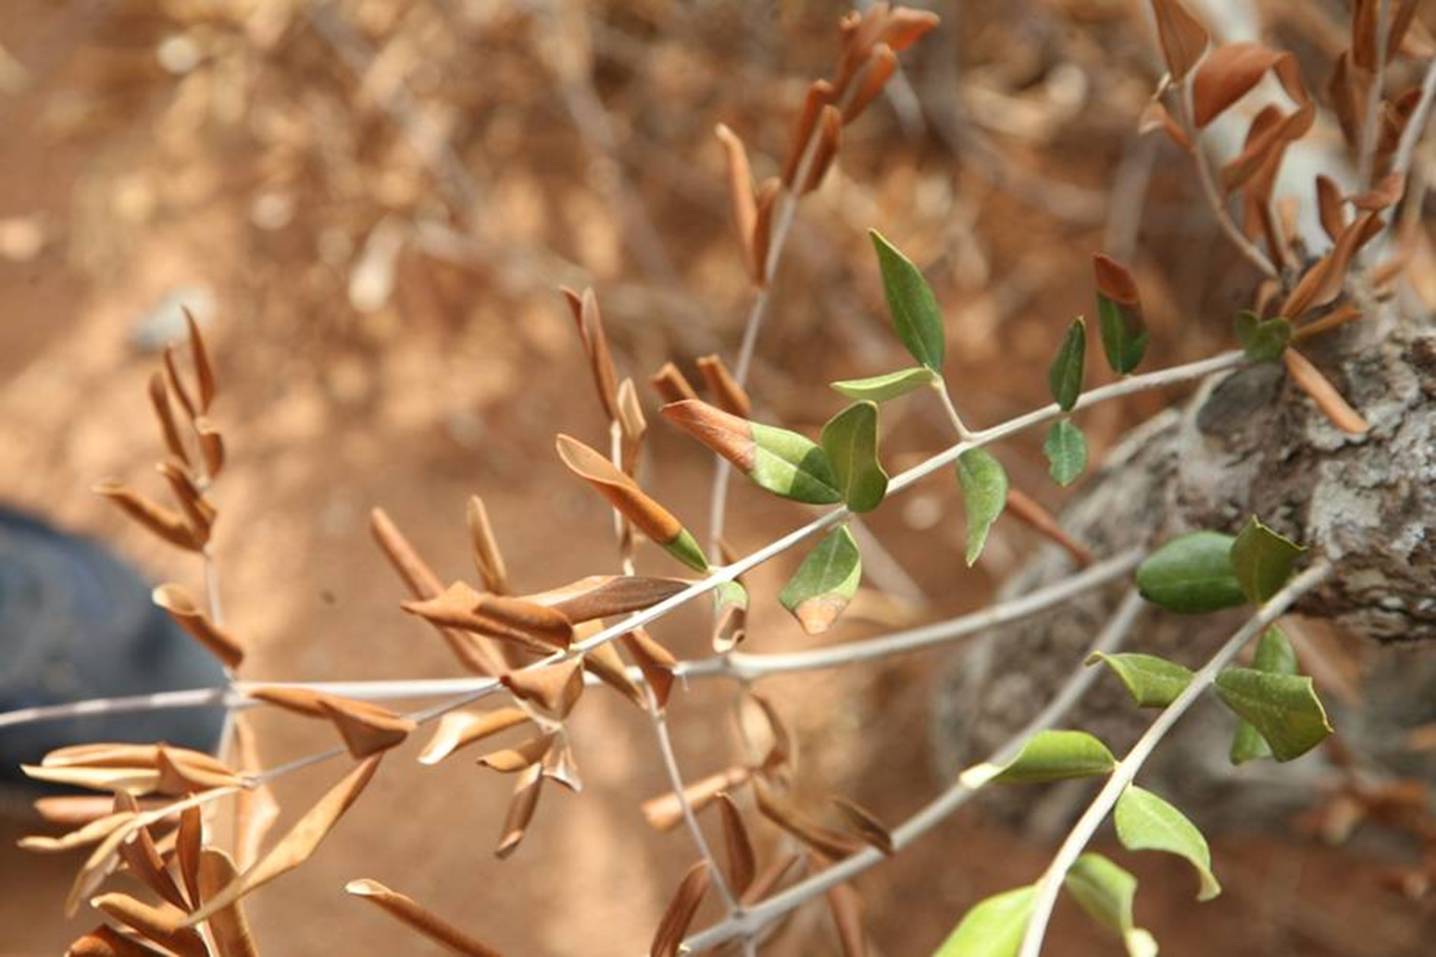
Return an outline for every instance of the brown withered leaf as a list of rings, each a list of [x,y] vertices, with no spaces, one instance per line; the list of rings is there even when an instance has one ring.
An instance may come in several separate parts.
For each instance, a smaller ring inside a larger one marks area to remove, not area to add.
[[[199,412],[189,392],[179,371],[175,356],[175,347],[173,343],[169,343],[162,349],[162,360],[168,385],[189,419],[193,422]]]
[[[617,510],[655,543],[667,544],[677,539],[683,530],[680,522],[670,512],[641,490],[635,482],[616,467],[609,459],[578,440],[561,433],[556,440],[557,451],[564,464],[575,474],[584,479]]]
[[[771,895],[783,881],[804,859],[802,854],[793,853],[772,862],[759,873],[745,894],[741,894],[740,901],[744,906],[752,906]]]
[[[919,39],[939,24],[941,18],[934,12],[901,6],[891,7],[880,35],[881,40],[894,50],[900,52],[909,48]]]
[[[195,907],[201,906],[202,898],[199,880],[200,860],[204,838],[204,826],[202,810],[197,805],[186,808],[181,814],[176,840],[176,857],[182,881],[189,899]]]
[[[162,952],[125,936],[107,925],[102,925],[72,942],[66,952],[66,957],[167,957]]]
[[[1066,551],[1081,568],[1092,564],[1093,557],[1090,551],[1075,540],[1062,528],[1056,517],[1040,504],[1017,488],[1009,486],[1006,499],[1006,510],[1032,529],[1050,540]]]
[[[837,155],[841,145],[843,121],[841,112],[834,106],[824,106],[819,117],[818,140],[813,152],[809,173],[806,179],[801,193],[810,193],[818,188]]]
[[[835,795],[828,799],[842,815],[848,828],[868,843],[886,855],[895,854],[895,849],[890,831],[871,811],[844,797]]]
[[[215,957],[260,957],[240,901],[236,902],[210,916],[208,923],[215,946]],[[216,895],[238,877],[238,871],[233,860],[222,849],[204,847],[199,860],[199,886],[202,899]]]
[[[202,937],[191,927],[181,924],[185,916],[184,911],[167,904],[153,907],[123,893],[106,893],[90,900],[92,906],[128,926],[149,940],[183,957],[207,957],[208,953]]]
[[[756,859],[750,837],[735,802],[727,792],[721,792],[715,796],[715,802],[719,810],[724,834],[729,883],[736,895],[740,896],[750,888],[756,875]]]
[[[1167,66],[1174,79],[1181,80],[1198,63],[1208,44],[1209,37],[1206,29],[1179,0],[1152,0],[1159,40]]]
[[[232,671],[238,668],[244,657],[243,647],[231,632],[215,624],[199,606],[184,588],[170,582],[154,589],[151,596],[153,603],[165,610],[175,622],[202,646],[221,660],[227,669]]]
[[[553,744],[555,735],[551,733],[544,733],[528,739],[510,748],[498,750],[482,756],[478,760],[479,764],[500,773],[514,773],[538,764]]]
[[[647,608],[680,592],[691,583],[682,579],[659,577],[596,575],[586,577],[559,587],[523,597],[528,601],[552,607],[575,625],[607,617],[614,617]]]
[[[47,853],[58,853],[100,842],[137,816],[134,812],[118,812],[107,814],[85,823],[71,831],[59,836],[39,835],[29,835],[20,839],[18,846],[25,850]],[[108,798],[99,798],[108,807],[115,803]]]
[[[1342,232],[1333,248],[1328,252],[1302,276],[1279,310],[1279,314],[1293,321],[1300,318],[1307,310],[1325,305],[1335,299],[1344,287],[1348,271],[1355,255],[1363,245],[1381,231],[1382,223],[1377,212],[1367,212],[1350,223]]]
[[[95,742],[87,744],[62,747],[46,753],[41,764],[46,767],[156,767],[159,745],[122,742]],[[230,770],[223,761],[211,755],[190,749],[170,747],[171,752],[183,753],[191,763],[211,770],[223,772]]]
[[[1292,343],[1299,342],[1349,322],[1362,318],[1364,313],[1351,302],[1341,304],[1326,314],[1297,328],[1292,334]],[[1380,287],[1377,279],[1378,270],[1373,270],[1373,283]]]
[[[1239,42],[1222,45],[1212,50],[1203,60],[1194,77],[1192,90],[1193,116],[1197,127],[1202,129],[1254,87],[1268,71],[1274,71],[1287,93],[1300,105],[1309,98],[1301,81],[1294,56],[1288,52],[1273,50],[1258,43]]]
[[[194,753],[182,749],[157,746],[156,769],[159,774],[157,788],[160,793],[177,796],[240,783],[240,778],[227,768],[217,770],[207,762],[198,762],[190,759]]]
[[[524,599],[492,594],[484,594],[479,597],[472,610],[480,617],[490,619],[511,632],[536,638],[545,644],[560,649],[568,648],[573,636],[572,624],[561,610],[538,604]]]
[[[521,773],[515,786],[514,794],[509,805],[498,845],[495,850],[496,858],[505,859],[513,853],[521,843],[533,818],[541,792],[544,779],[541,765],[533,764]]]
[[[457,711],[443,715],[433,735],[420,754],[418,760],[425,765],[437,764],[453,752],[510,728],[529,721],[529,716],[519,708],[508,707],[485,712]]]
[[[1335,427],[1349,434],[1362,434],[1368,430],[1369,426],[1362,416],[1352,408],[1323,374],[1294,348],[1288,348],[1281,354],[1290,377],[1313,401]]]
[[[623,472],[631,477],[636,477],[643,440],[647,430],[647,422],[632,378],[625,378],[620,382],[618,390],[619,426],[621,437],[620,463]]]
[[[677,662],[671,653],[641,628],[625,634],[619,640],[638,666],[660,709],[666,706],[674,679],[674,672]]]
[[[543,756],[540,763],[543,775],[575,793],[582,792],[583,785],[570,739],[566,732],[561,731],[556,734],[552,745]]]
[[[677,957],[680,945],[712,881],[707,861],[699,861],[690,868],[680,883],[663,915],[652,942],[650,952],[651,957]]]
[[[771,773],[780,768],[787,767],[796,772],[797,760],[797,753],[794,736],[776,708],[766,695],[751,692],[748,697],[760,710],[771,736],[771,743],[762,765],[765,772]]]
[[[476,568],[486,589],[497,595],[505,595],[509,591],[507,568],[497,542],[482,498],[474,494],[468,501],[466,509],[466,518],[471,540]]]
[[[356,758],[364,758],[392,748],[402,743],[418,725],[411,719],[402,717],[389,710],[371,703],[324,695],[319,703],[339,731],[351,755]]]
[[[268,783],[259,783],[241,790],[236,797],[234,820],[234,852],[237,866],[243,870],[257,860],[265,837],[279,816],[280,807]],[[235,713],[233,725],[235,752],[241,774],[250,775],[258,774],[262,767],[253,731],[244,715]]]
[[[189,455],[177,426],[169,400],[169,391],[164,373],[157,371],[150,376],[148,391],[151,403],[165,444],[171,454],[178,460],[188,466],[190,462]]]
[[[140,828],[131,840],[121,844],[119,850],[120,856],[130,874],[168,903],[179,909],[188,909],[188,903],[171,876],[148,828]]]
[[[208,898],[200,909],[190,914],[186,921],[186,925],[193,925],[228,907],[256,889],[299,866],[310,857],[371,780],[383,756],[379,754],[364,759],[316,803],[274,847],[256,864],[218,893]]]
[[[783,191],[783,181],[777,177],[769,177],[760,184],[756,194],[756,217],[753,234],[753,257],[761,273],[757,283],[760,288],[767,286],[772,234],[773,217],[778,196]],[[676,396],[664,396],[667,402],[696,398],[694,394]]]
[[[107,479],[94,486],[93,491],[109,499],[127,515],[158,537],[178,547],[193,551],[199,551],[201,547],[181,514],[157,503],[118,480]]]
[[[683,374],[670,360],[650,377],[650,383],[654,389],[665,402],[674,402],[697,398],[696,392]]]
[[[1354,208],[1365,211],[1381,211],[1395,204],[1403,195],[1405,182],[1403,175],[1398,171],[1392,171],[1385,176],[1368,191],[1348,197]]]
[[[41,820],[48,824],[70,827],[82,827],[114,813],[115,802],[109,797],[97,795],[62,795],[37,798],[32,803],[32,809]]]
[[[212,526],[217,516],[217,510],[201,493],[187,467],[174,459],[156,464],[156,469],[170,486],[172,495],[189,524],[196,541],[203,545],[209,541]]]
[[[1333,179],[1323,174],[1316,177],[1316,189],[1320,221],[1324,230],[1333,243],[1339,238],[1347,223],[1344,207],[1344,201],[1339,188]]]
[[[1163,130],[1173,142],[1185,151],[1190,151],[1192,147],[1190,139],[1185,131],[1175,120],[1160,100],[1154,98],[1144,108],[1140,115],[1137,128],[1139,135],[1145,135],[1159,129]]]
[[[225,462],[225,448],[223,439],[221,434],[206,417],[201,416],[194,419],[194,427],[205,463],[205,471],[212,478],[218,476],[222,470]]]
[[[714,396],[716,405],[728,413],[747,419],[751,412],[751,400],[743,388],[729,371],[720,356],[715,353],[697,359],[696,364],[710,393]]]
[[[415,600],[424,601],[439,597],[444,590],[442,584],[383,509],[376,508],[371,511],[370,529],[374,539],[405,583]],[[440,623],[431,621],[457,659],[472,672],[483,675],[495,675],[505,671],[508,663],[499,651],[488,647],[481,638],[472,638],[463,631],[445,627]]]
[[[749,275],[756,282],[762,282],[761,265],[755,261],[753,254],[752,239],[756,217],[756,210],[750,164],[744,142],[728,127],[720,122],[714,132],[724,147],[727,165],[730,211],[739,240],[741,253]]]
[[[137,796],[156,793],[160,782],[160,772],[154,768],[120,767],[62,767],[48,768],[41,766],[21,765],[21,770],[32,779],[100,791],[122,791]]]
[[[613,422],[618,418],[617,395],[617,379],[603,326],[596,296],[592,288],[586,288],[581,294],[567,288],[561,288],[562,292],[568,304],[583,345],[589,359],[599,397],[608,419]]]
[[[585,671],[593,674],[602,681],[622,694],[640,709],[646,709],[646,700],[642,690],[630,677],[626,666],[614,643],[608,642],[594,647],[583,655]],[[593,622],[583,628],[590,634],[596,634],[601,627],[598,622]],[[576,634],[588,637],[581,630]]]
[[[514,671],[502,676],[501,681],[516,697],[534,703],[549,713],[561,718],[567,716],[582,694],[584,687],[582,661],[580,657],[546,666]]]
[[[515,643],[530,650],[545,653],[553,650],[554,646],[491,616],[480,612],[480,606],[485,597],[464,582],[455,582],[435,597],[423,600],[401,602],[402,609],[446,630],[468,631],[478,635]]]
[[[797,116],[794,129],[782,170],[781,180],[784,185],[793,186],[800,161],[817,126],[820,115],[826,107],[836,102],[836,91],[831,83],[821,79],[813,82],[808,88],[803,105]]]
[[[689,433],[712,451],[728,459],[744,474],[751,472],[756,456],[756,449],[750,423],[701,400],[687,400],[664,405],[659,411],[671,422]]]
[[[1290,114],[1283,114],[1274,107],[1265,108],[1254,119],[1242,152],[1222,167],[1221,174],[1222,188],[1227,193],[1235,191],[1254,177],[1269,163],[1275,163],[1288,145],[1305,135],[1311,128],[1315,118],[1315,104],[1309,101]]]
[[[871,103],[882,91],[897,69],[897,55],[885,42],[876,44],[868,60],[867,66],[842,115],[843,123],[851,123],[862,114]]]
[[[308,688],[273,685],[246,687],[245,694],[248,698],[265,702],[293,713],[316,718],[325,718],[329,715],[322,706],[323,694]]]
[[[863,928],[863,909],[861,899],[854,888],[849,883],[838,883],[826,891],[826,899],[837,930],[844,957],[864,957],[867,953],[866,937]]]
[[[198,391],[197,411],[202,415],[207,413],[217,393],[216,377],[198,324],[188,309],[183,308],[188,329],[192,361],[195,373]]]
[[[760,779],[754,779],[753,786],[758,809],[768,819],[811,848],[831,858],[840,859],[858,851],[864,846],[863,842],[843,833],[816,823],[803,814],[788,798],[779,795]]]
[[[1352,64],[1350,51],[1343,51],[1338,57],[1328,81],[1327,91],[1331,106],[1337,117],[1347,144],[1353,148],[1359,143],[1361,127],[1366,110],[1367,95],[1373,80],[1371,72]]]
[[[689,805],[696,812],[702,810],[716,799],[720,793],[729,792],[750,780],[752,773],[749,768],[736,765],[686,785],[683,793]],[[643,802],[642,811],[649,825],[659,831],[668,831],[683,820],[682,805],[676,793],[667,791]]]
[[[1367,70],[1374,70],[1377,64],[1379,40],[1378,34],[1379,8],[1383,5],[1381,0],[1353,0],[1351,14],[1351,53],[1353,61],[1357,66]]]
[[[362,878],[346,883],[345,890],[349,894],[371,902],[407,926],[455,953],[472,957],[499,957],[498,952],[487,947],[405,895],[399,893],[372,879]]]

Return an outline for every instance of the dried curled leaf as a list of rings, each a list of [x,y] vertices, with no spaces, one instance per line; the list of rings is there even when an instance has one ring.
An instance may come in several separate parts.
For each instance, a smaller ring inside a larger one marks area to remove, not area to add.
[[[323,696],[319,703],[339,731],[353,758],[364,758],[392,748],[402,743],[417,726],[416,722],[374,704],[331,696]]]
[[[711,875],[707,861],[699,861],[690,868],[680,883],[661,920],[654,937],[650,951],[651,957],[677,957],[681,943],[711,882]]]
[[[797,117],[795,127],[784,163],[781,178],[782,184],[789,187],[793,186],[800,161],[806,150],[822,111],[836,100],[836,91],[831,83],[821,79],[815,81],[809,86],[804,103]]]
[[[511,748],[503,749],[484,755],[478,759],[478,763],[500,773],[513,773],[524,770],[539,763],[553,746],[555,734],[541,734],[520,743]]]
[[[445,921],[407,896],[394,891],[374,880],[363,878],[348,882],[344,888],[348,894],[370,901],[409,927],[454,952],[469,957],[499,957],[498,952],[487,947]]]
[[[1290,52],[1273,50],[1258,43],[1239,42],[1218,46],[1202,61],[1193,81],[1192,94],[1195,124],[1202,129],[1254,87],[1269,70],[1274,71],[1288,94],[1299,104],[1309,99],[1300,79],[1295,58]]]
[[[681,579],[657,577],[598,575],[586,577],[557,588],[538,593],[522,596],[527,601],[553,608],[575,625],[602,618],[614,617],[647,608],[676,594],[688,586],[689,582]]]
[[[536,704],[551,714],[561,718],[567,716],[582,694],[584,687],[582,658],[576,658],[546,666],[513,671],[501,677],[501,681],[516,697]]]
[[[90,900],[92,906],[133,929],[147,939],[183,957],[207,957],[208,951],[200,934],[191,927],[182,925],[185,913],[172,905],[151,906],[123,893],[108,893]]]
[[[1349,434],[1358,435],[1367,432],[1370,426],[1359,413],[1351,407],[1327,378],[1295,348],[1289,348],[1282,353],[1282,358],[1292,379],[1313,401],[1335,427]]]
[[[727,161],[729,199],[732,218],[737,232],[744,261],[750,276],[755,282],[762,283],[762,265],[755,260],[753,253],[753,239],[756,220],[756,210],[751,171],[746,149],[741,138],[725,125],[720,123],[715,130],[716,135],[724,147]]]
[[[729,883],[735,893],[741,896],[751,886],[756,875],[756,857],[745,825],[734,801],[728,793],[721,792],[715,796],[715,802],[719,810],[723,828]]]
[[[162,952],[127,937],[107,925],[102,925],[72,942],[66,952],[66,957],[167,957]]]
[[[207,921],[215,944],[216,957],[258,957],[259,952],[240,902],[237,901],[228,907],[213,914]],[[199,887],[202,898],[213,896],[236,879],[238,874],[235,864],[222,849],[207,847],[202,850],[199,861]]]
[[[200,908],[189,915],[185,922],[185,926],[192,926],[227,908],[253,891],[299,866],[310,857],[357,799],[372,778],[383,756],[379,754],[361,760],[344,778],[322,797],[260,861],[207,900]]]
[[[196,540],[192,531],[182,515],[157,503],[118,480],[108,479],[93,486],[93,491],[109,499],[126,514],[156,536],[178,547],[193,551],[201,551],[201,544]]]
[[[190,595],[180,585],[166,584],[153,589],[152,596],[153,603],[162,608],[194,639],[222,661],[227,669],[234,671],[242,662],[245,652],[237,639],[230,632],[214,623],[199,607]]]
[[[494,854],[500,859],[505,859],[515,851],[523,840],[536,809],[544,778],[542,766],[534,763],[521,773],[516,783],[513,797],[508,808],[499,843]]]
[[[755,779],[753,783],[758,809],[764,816],[811,848],[833,859],[841,859],[862,849],[865,843],[846,834],[815,823],[797,809],[787,798],[779,796],[762,779]]]
[[[202,415],[207,413],[217,393],[216,379],[198,323],[188,309],[183,308],[188,330],[191,353],[198,389],[197,411]]]
[[[522,709],[510,707],[486,712],[460,711],[451,712],[441,717],[437,729],[419,756],[420,763],[430,765],[437,764],[453,752],[510,728],[529,721],[529,717]]]
[[[878,43],[873,49],[868,61],[867,67],[842,114],[844,124],[854,122],[882,91],[897,69],[897,56],[893,49],[885,43]]]
[[[670,361],[665,363],[659,370],[650,377],[650,384],[665,402],[675,402],[698,398],[696,392],[681,371]]]
[[[820,114],[817,144],[813,152],[809,174],[801,192],[806,193],[816,190],[822,181],[837,155],[841,142],[843,121],[842,114],[835,106],[824,106]]]
[[[752,776],[751,769],[736,765],[684,786],[683,795],[695,812],[700,811],[711,803],[721,794],[732,790],[747,782]],[[676,793],[668,791],[642,803],[642,812],[649,825],[659,831],[668,831],[683,820],[682,805]]]
[[[497,595],[503,595],[509,592],[507,569],[492,528],[484,502],[478,495],[472,495],[466,505],[466,519],[470,534],[476,568],[486,589]]]
[[[1152,0],[1159,39],[1167,67],[1174,79],[1181,80],[1196,64],[1206,49],[1209,38],[1207,30],[1190,12],[1180,0]]]
[[[234,824],[234,852],[236,865],[243,870],[257,859],[265,837],[279,816],[279,805],[268,783],[259,783],[240,791],[236,798]],[[245,715],[235,713],[233,727],[235,752],[241,772],[246,775],[256,774],[263,768],[253,734]]]
[[[195,541],[202,545],[207,544],[210,538],[212,526],[217,516],[217,511],[203,495],[186,467],[180,463],[172,460],[156,464],[156,469],[170,486],[172,493],[188,523]]]
[[[617,378],[603,327],[595,292],[587,287],[581,294],[564,287],[562,292],[569,306],[581,340],[589,359],[599,397],[609,421],[615,421],[618,417],[617,394]]]
[[[737,381],[717,354],[711,354],[697,359],[696,363],[708,389],[714,396],[718,407],[731,414],[744,418],[750,417],[751,409],[751,401],[745,390]]]
[[[841,796],[833,796],[828,799],[841,813],[848,827],[865,841],[887,855],[895,853],[895,846],[890,831],[875,814],[855,802]]]
[[[660,709],[666,706],[674,678],[674,672],[677,662],[673,655],[641,628],[623,635],[620,640],[641,671],[647,684],[652,691],[657,705]]]
[[[500,596],[483,596],[463,582],[455,582],[437,596],[425,600],[401,602],[401,608],[443,628],[460,630],[517,644],[534,651],[545,652],[567,647],[571,636],[571,625],[557,612],[558,619],[549,614],[553,609]]]
[[[169,391],[164,373],[157,371],[151,375],[149,382],[149,394],[152,406],[166,446],[172,455],[187,466],[191,463],[187,451],[181,437],[169,401]]]

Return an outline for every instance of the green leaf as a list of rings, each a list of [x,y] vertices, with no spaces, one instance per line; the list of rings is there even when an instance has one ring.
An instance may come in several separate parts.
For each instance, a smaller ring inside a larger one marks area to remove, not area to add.
[[[1293,675],[1298,673],[1297,661],[1294,650],[1285,635],[1275,626],[1268,628],[1259,641],[1254,657],[1253,668],[1258,671],[1280,674]],[[1238,723],[1230,753],[1230,761],[1237,766],[1247,761],[1272,756],[1272,751],[1258,730],[1249,722],[1243,720]]]
[[[957,474],[962,489],[967,525],[966,548],[966,562],[969,567],[975,563],[984,548],[990,528],[1005,508],[1008,486],[1007,476],[999,461],[984,449],[979,447],[964,452],[958,459]]]
[[[1012,957],[1018,953],[1035,907],[1037,892],[1035,884],[1000,893],[985,899],[970,909],[952,933],[937,950],[934,957]]]
[[[1008,784],[1042,783],[1107,774],[1115,765],[1115,760],[1109,749],[1100,740],[1085,732],[1069,730],[1044,730],[1035,734],[1026,742],[1017,756],[1004,765],[998,766],[988,764],[978,765],[963,774],[969,786],[978,786],[987,780]]]
[[[1167,543],[1143,561],[1136,572],[1137,587],[1144,598],[1166,609],[1181,613],[1198,614],[1242,604],[1246,599],[1232,566],[1230,553],[1233,539],[1229,536],[1209,531],[1201,531],[1181,536]]]
[[[1062,410],[1069,411],[1074,407],[1081,392],[1084,370],[1086,335],[1085,320],[1079,316],[1071,325],[1057,354],[1049,369],[1048,381],[1054,400]]]
[[[1111,368],[1120,375],[1129,374],[1141,362],[1149,341],[1149,334],[1145,327],[1139,293],[1135,281],[1126,267],[1107,256],[1096,254],[1094,258],[1100,331],[1106,357]]]
[[[928,367],[915,367],[891,373],[860,379],[838,381],[830,383],[831,388],[852,399],[882,402],[898,397],[925,386],[931,387],[938,379],[937,375]]]
[[[1085,470],[1087,462],[1087,446],[1082,432],[1070,420],[1062,419],[1056,422],[1049,431],[1043,445],[1043,450],[1049,462],[1051,476],[1061,486],[1068,486]]]
[[[718,583],[713,592],[716,615],[720,615],[731,607],[746,611],[749,605],[749,597],[746,589],[739,581],[725,581]]]
[[[1064,879],[1064,887],[1094,920],[1122,936],[1134,927],[1133,904],[1138,882],[1134,876],[1101,854],[1089,852],[1077,857]]]
[[[824,427],[821,434],[821,445],[831,465],[845,502],[853,512],[861,513],[873,510],[881,503],[886,493],[889,479],[877,458],[877,405],[870,401],[860,401],[839,412]]]
[[[1246,597],[1254,603],[1265,602],[1280,590],[1290,576],[1295,560],[1306,550],[1268,528],[1253,516],[1231,546],[1230,559],[1236,576]]]
[[[943,366],[945,343],[943,321],[931,288],[917,267],[875,230],[869,232],[877,252],[886,298],[897,336],[917,361],[940,375]]]
[[[1199,901],[1211,900],[1222,891],[1211,870],[1210,850],[1200,831],[1177,809],[1158,795],[1131,784],[1118,800],[1114,814],[1114,821],[1119,840],[1129,851],[1156,850],[1178,855],[1188,860],[1197,871],[1200,879]]]
[[[1100,661],[1110,667],[1123,683],[1139,707],[1165,708],[1184,691],[1193,677],[1193,671],[1179,664],[1156,656],[1138,653],[1109,654],[1098,651],[1087,659],[1086,664],[1090,665]]]
[[[1285,762],[1300,756],[1316,746],[1333,731],[1310,677],[1275,673],[1243,668],[1229,668],[1217,676],[1215,683],[1218,696],[1233,712],[1256,728],[1278,762]]]
[[[820,446],[800,434],[776,427],[754,422],[749,424],[755,453],[747,476],[762,488],[786,498],[809,504],[834,504],[842,501],[843,497],[827,455]]]
[[[681,528],[679,533],[671,542],[661,543],[661,547],[686,565],[701,573],[708,572],[709,565],[701,548],[690,532],[685,528]]]
[[[858,548],[847,526],[840,526],[828,534],[806,557],[779,595],[780,604],[795,616],[808,634],[819,634],[830,627],[852,598],[861,578],[861,562]]]
[[[1243,311],[1238,314],[1235,325],[1237,338],[1247,358],[1254,362],[1276,362],[1289,343],[1292,335],[1291,323],[1281,316],[1262,321],[1251,311]]]

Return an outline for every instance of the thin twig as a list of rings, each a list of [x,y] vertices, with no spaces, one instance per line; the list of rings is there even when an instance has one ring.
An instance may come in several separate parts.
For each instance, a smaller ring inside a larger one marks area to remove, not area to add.
[[[1409,171],[1416,146],[1424,133],[1433,100],[1436,96],[1436,56],[1428,64],[1417,105],[1402,133],[1391,169],[1405,177]]]
[[[1376,65],[1368,95],[1360,136],[1358,163],[1358,182],[1367,190],[1373,186],[1375,152],[1378,142],[1378,130],[1381,123],[1380,108],[1383,99],[1385,69],[1388,61],[1387,50],[1389,31],[1388,13],[1390,0],[1379,0],[1377,19],[1377,36]]]
[[[1257,611],[1213,656],[1193,677],[1181,694],[1157,717],[1138,741],[1113,770],[1106,784],[1074,827],[1041,879],[1035,908],[1024,939],[1020,957],[1038,957],[1051,913],[1067,872],[1157,745],[1181,717],[1214,681],[1218,674],[1250,640],[1269,626],[1305,594],[1326,579],[1332,570],[1327,562],[1318,562],[1292,580]]]
[[[887,856],[875,848],[866,848],[747,910],[742,916],[723,921],[688,938],[683,945],[691,952],[699,952],[737,938],[751,938],[784,914],[885,860]],[[1098,676],[1097,669],[1078,667],[1043,709],[1026,726],[974,769],[1004,764],[1013,758],[1032,735],[1057,723],[1083,695]],[[894,849],[900,850],[911,844],[973,798],[992,777],[963,774],[946,791],[892,831]],[[1111,652],[1121,645],[1145,602],[1131,589],[1101,633],[1080,660],[1085,660],[1094,652]]]

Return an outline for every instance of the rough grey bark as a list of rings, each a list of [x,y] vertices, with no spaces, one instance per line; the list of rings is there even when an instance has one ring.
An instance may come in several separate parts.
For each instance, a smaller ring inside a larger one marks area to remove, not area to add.
[[[1397,659],[1373,673],[1361,711],[1333,716],[1339,728],[1360,751],[1400,764],[1398,729],[1436,718],[1436,570],[1436,335],[1429,322],[1395,322],[1389,308],[1374,306],[1365,319],[1303,348],[1372,425],[1358,438],[1338,432],[1276,365],[1262,365],[1211,378],[1181,410],[1169,410],[1144,424],[1115,449],[1061,518],[1065,528],[1102,555],[1140,544],[1156,545],[1186,531],[1207,528],[1236,533],[1251,514],[1334,562],[1337,574],[1298,606],[1299,613],[1331,621],[1345,633],[1382,644],[1381,654]],[[1026,623],[982,636],[957,657],[943,679],[934,707],[934,751],[943,775],[989,752],[1033,714],[1072,669],[1123,593],[1115,586]],[[1251,823],[1312,798],[1312,785],[1331,771],[1319,753],[1279,767],[1266,760],[1232,770],[1226,756],[1234,720],[1211,701],[1187,717],[1150,763],[1142,778],[1218,825],[1234,817]],[[1129,647],[1198,666],[1247,614],[1240,609],[1211,616],[1179,616],[1153,608],[1146,612],[1129,639]],[[1115,678],[1104,676],[1067,724],[1101,736],[1120,755],[1154,716],[1136,709]],[[1086,789],[1080,784],[1041,792],[1023,790],[1005,803],[1015,815],[1041,830],[1064,826]],[[1033,558],[1003,589],[1003,597],[1017,595],[1072,572],[1066,555],[1050,546]]]

